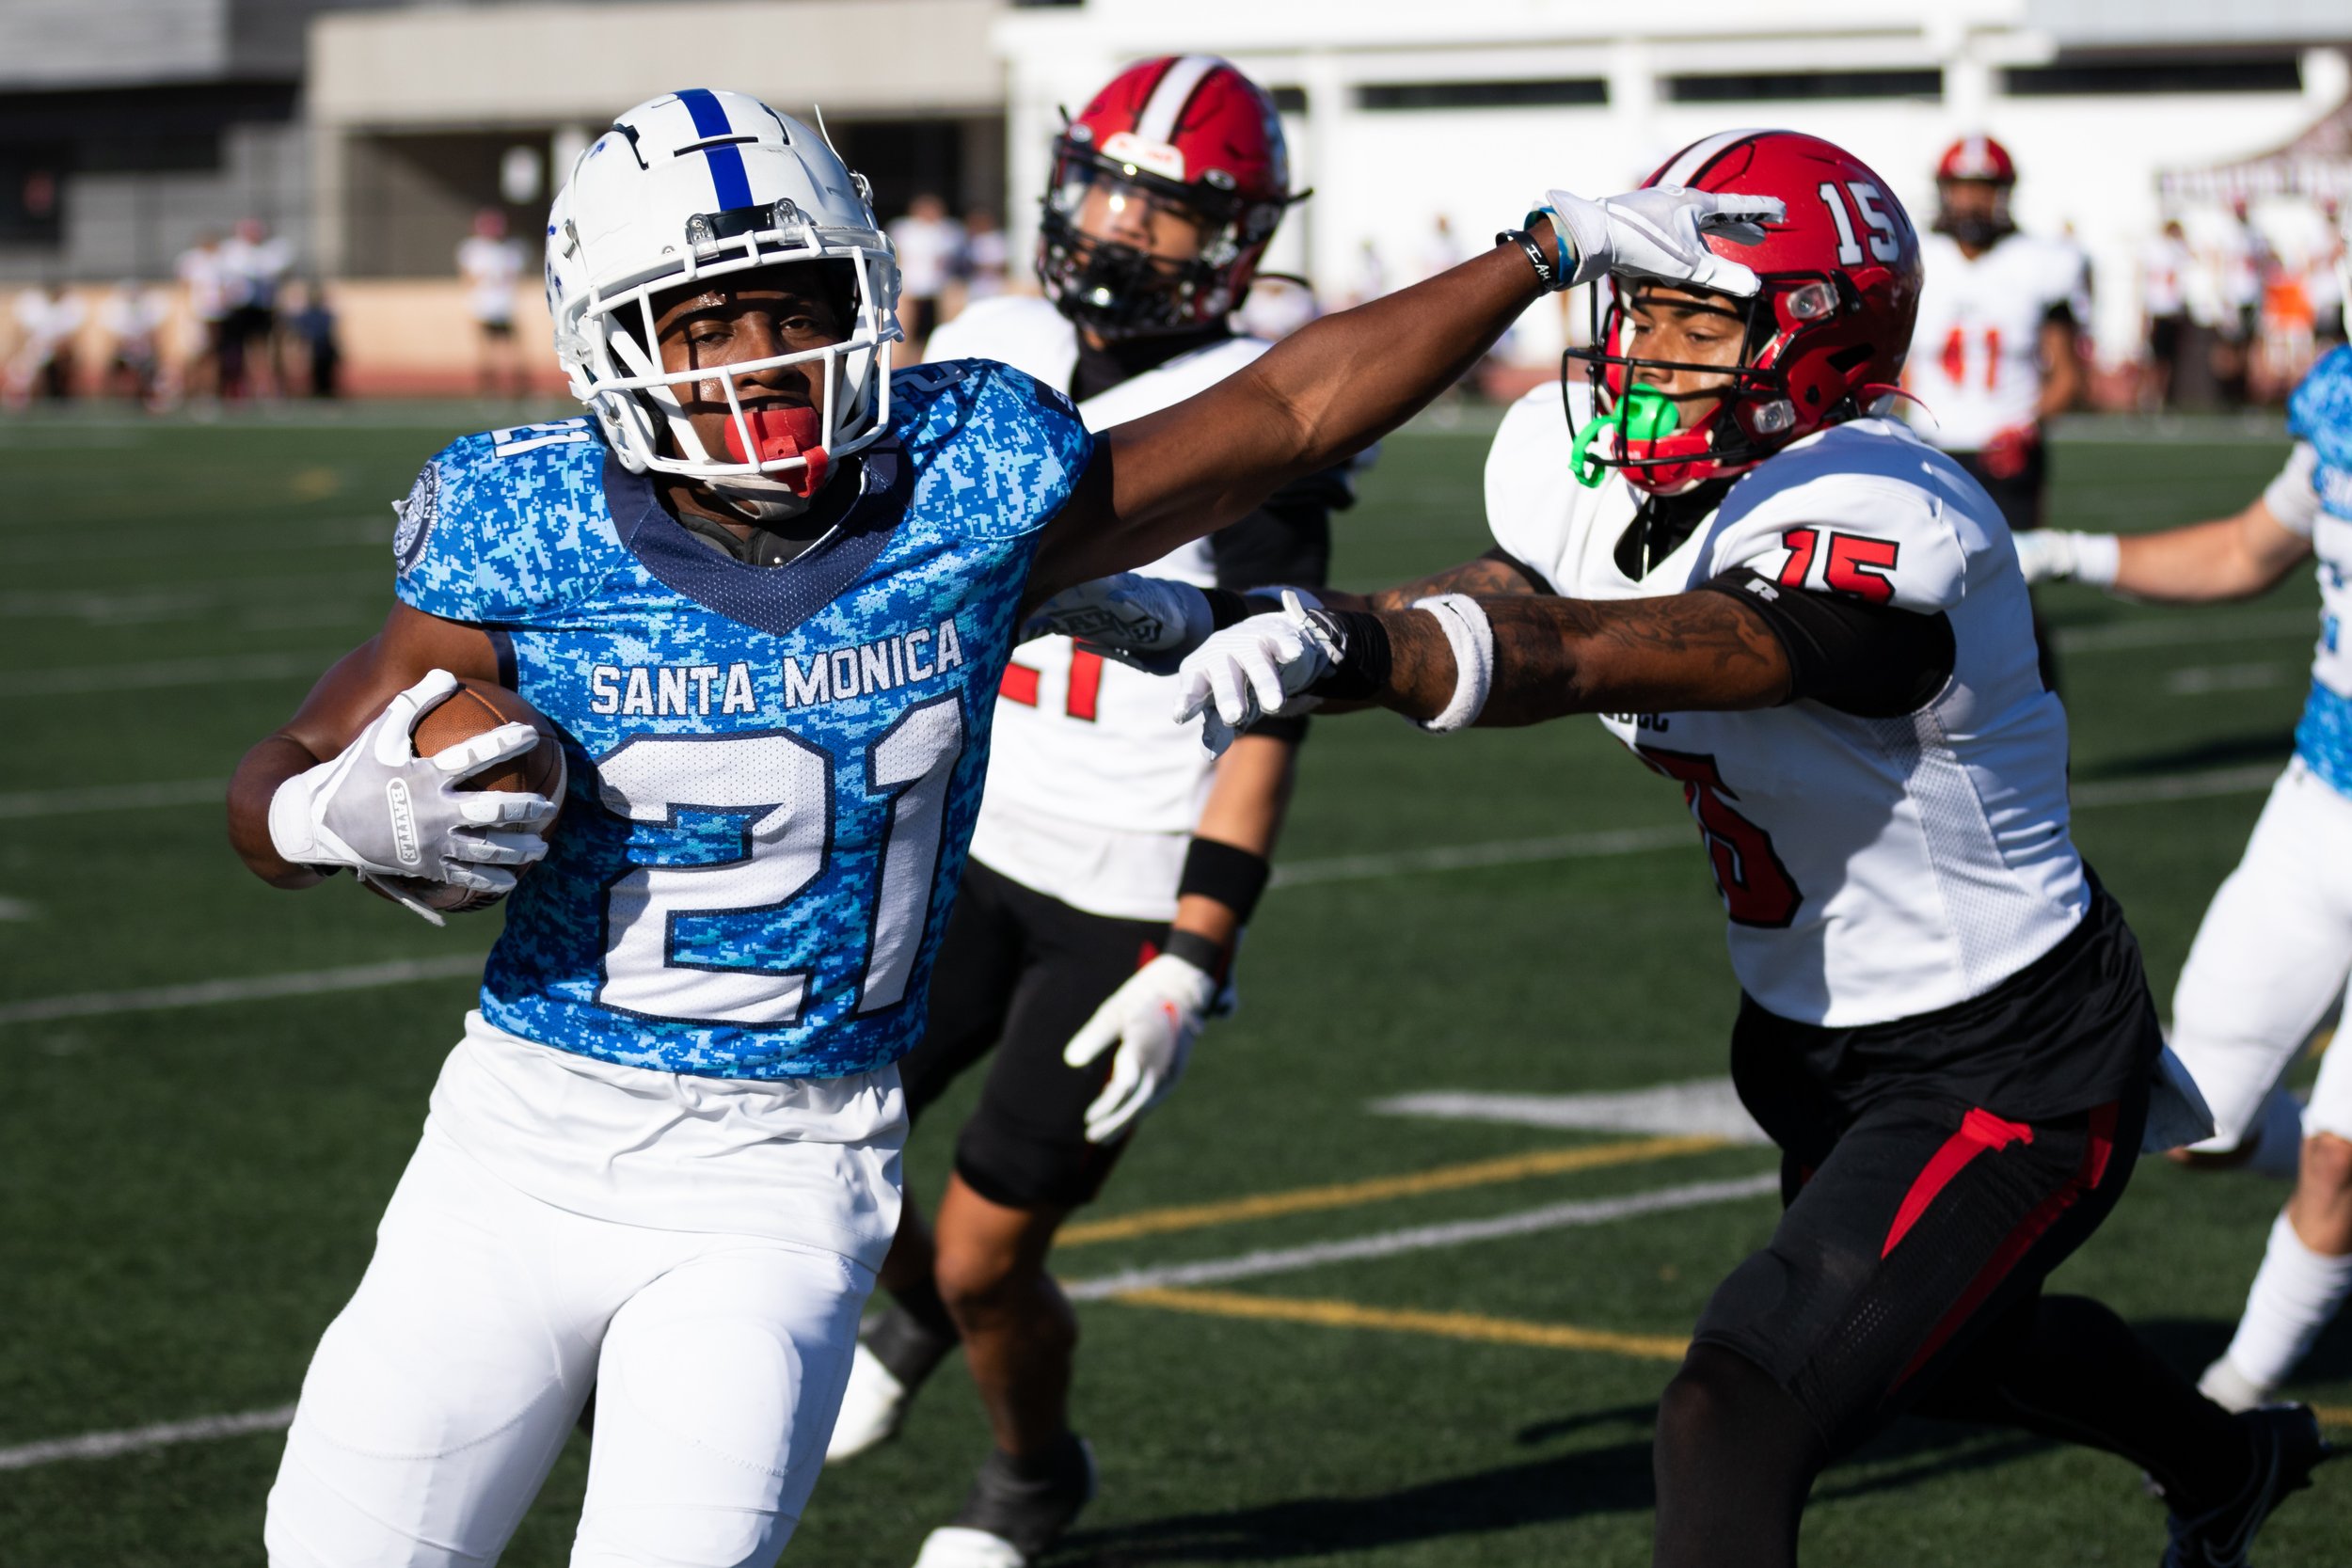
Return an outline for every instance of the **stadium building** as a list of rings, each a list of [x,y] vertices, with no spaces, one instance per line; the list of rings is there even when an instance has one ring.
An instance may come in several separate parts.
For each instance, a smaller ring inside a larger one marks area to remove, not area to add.
[[[2328,0],[2249,0],[2225,8],[2171,0],[1832,0],[1792,10],[1703,0],[1654,12],[1580,0],[1460,0],[1439,8],[1326,0],[1009,4],[1004,0],[518,0],[392,5],[302,0],[22,0],[0,13],[1,43],[41,27],[43,48],[0,47],[0,265],[10,277],[151,275],[199,227],[219,228],[250,210],[299,233],[305,261],[338,278],[360,384],[425,385],[467,352],[450,255],[480,205],[534,217],[570,155],[614,108],[677,84],[659,38],[725,39],[726,83],[799,112],[818,104],[848,159],[873,176],[885,218],[918,188],[1004,213],[1021,256],[1059,119],[1126,60],[1172,49],[1224,52],[1277,90],[1300,182],[1319,191],[1287,226],[1267,266],[1308,275],[1329,302],[1407,282],[1477,245],[1549,183],[1610,190],[1636,181],[1675,147],[1725,124],[1790,124],[1856,148],[1923,216],[1935,153],[1959,133],[1984,129],[2009,142],[2024,169],[2016,208],[2028,229],[2073,233],[2092,256],[2100,287],[2097,337],[2122,343],[2137,335],[2134,257],[2161,220],[2161,178],[2282,146],[2352,91],[2352,13]],[[1509,352],[1532,365],[1557,349],[1564,323],[1547,310],[1526,322]],[[193,114],[211,129],[183,135],[173,116]]]

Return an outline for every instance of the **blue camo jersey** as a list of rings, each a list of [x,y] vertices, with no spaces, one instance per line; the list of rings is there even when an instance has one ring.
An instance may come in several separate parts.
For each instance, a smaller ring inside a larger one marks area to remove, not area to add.
[[[2311,478],[2321,508],[2312,529],[2312,542],[2323,601],[2322,626],[2313,659],[2312,687],[2296,733],[2296,752],[2313,773],[2342,793],[2352,797],[2352,644],[2346,644],[2345,623],[2352,618],[2352,350],[2339,347],[2319,361],[2289,399],[2290,434],[2313,448],[2317,460]]]
[[[921,1037],[930,960],[945,928],[978,807],[992,715],[1039,532],[1070,496],[1091,454],[1089,434],[1065,399],[1003,365],[965,362],[898,372],[889,436],[837,472],[823,505],[848,485],[856,497],[824,540],[785,566],[747,566],[708,548],[662,511],[647,480],[624,470],[584,419],[465,437],[437,454],[403,507],[395,543],[400,599],[421,611],[490,629],[518,691],[562,730],[571,772],[568,799],[547,858],[520,880],[485,973],[480,1006],[491,1023],[543,1044],[631,1066],[724,1078],[832,1077],[891,1063]]]

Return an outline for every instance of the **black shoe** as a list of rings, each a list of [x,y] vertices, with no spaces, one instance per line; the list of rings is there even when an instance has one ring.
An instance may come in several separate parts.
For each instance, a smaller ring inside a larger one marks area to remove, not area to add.
[[[1071,1434],[1036,1472],[1025,1477],[1006,1453],[995,1452],[983,1464],[961,1508],[948,1526],[931,1533],[918,1557],[918,1568],[1008,1568],[1034,1562],[1057,1544],[1096,1492],[1096,1468],[1089,1445]]]
[[[2249,1433],[2255,1457],[2254,1476],[2235,1499],[2201,1516],[2187,1520],[2173,1513],[2168,1522],[2171,1539],[2161,1568],[2242,1568],[2249,1562],[2252,1542],[2262,1524],[2287,1496],[2309,1485],[2312,1470],[2336,1451],[2322,1437],[2316,1417],[2307,1404],[2269,1405],[2240,1413],[2236,1418]]]

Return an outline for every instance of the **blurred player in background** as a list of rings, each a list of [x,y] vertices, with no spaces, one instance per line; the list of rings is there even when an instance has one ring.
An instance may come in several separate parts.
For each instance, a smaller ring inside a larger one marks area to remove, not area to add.
[[[496,1559],[548,1470],[594,1384],[599,1396],[575,1568],[772,1562],[809,1496],[850,1369],[860,1311],[897,1229],[905,1113],[898,1062],[922,1037],[933,958],[950,919],[985,772],[993,701],[1029,604],[1212,532],[1367,447],[1457,377],[1560,277],[1549,228],[1373,308],[1319,323],[1177,405],[1093,436],[1064,397],[1009,366],[969,360],[889,372],[897,276],[866,191],[812,129],[742,95],[693,88],[641,103],[584,150],[548,218],[548,285],[560,360],[596,416],[463,436],[426,464],[394,531],[398,598],[380,632],[332,667],[289,723],[246,754],[230,792],[230,838],[254,875],[291,891],[347,870],[444,907],[516,895],[355,1296],[326,1331],[304,1381],[264,1528],[274,1568],[333,1562],[444,1567]],[[465,678],[516,691],[564,736],[567,802],[463,787],[476,772],[531,750],[534,728],[508,722],[419,757],[415,726]],[[1624,222],[1603,202],[1576,240],[1582,263],[1682,278],[1709,262],[1697,230],[1721,198],[1671,194]]]
[[[2179,220],[2167,218],[2159,233],[2144,247],[2139,260],[2140,298],[2148,370],[2140,388],[2139,405],[2145,413],[2169,407],[2188,317],[2188,275],[2195,262]]]
[[[944,199],[928,191],[914,197],[907,214],[890,223],[889,234],[903,279],[902,319],[908,341],[919,348],[940,323],[942,302],[963,244],[963,230],[949,214]]]
[[[87,316],[82,299],[61,280],[22,291],[15,299],[13,310],[19,340],[7,366],[3,391],[8,406],[24,407],[35,395],[60,402],[74,396],[76,377],[76,341]]]
[[[1925,280],[1904,384],[1918,403],[1909,415],[1931,444],[1950,453],[1994,499],[2013,532],[2042,528],[2048,474],[2043,425],[2080,399],[2085,383],[2079,336],[2090,309],[2084,255],[2070,244],[2019,233],[2010,211],[2017,171],[2008,150],[1988,135],[1971,135],[1952,143],[1936,165],[1938,210],[1932,230],[1921,241]],[[2055,689],[2056,667],[2049,639],[2037,625],[2043,674]],[[1858,256],[1863,235],[1847,247]]]
[[[2272,792],[2240,864],[2218,891],[2200,928],[2175,993],[2171,1044],[2201,1085],[2217,1131],[2201,1151],[2277,1160],[2301,1140],[2298,1184],[2274,1227],[2234,1340],[2202,1377],[2206,1393],[2235,1410],[2266,1402],[2352,1292],[2352,1044],[2327,1053],[2309,1107],[2300,1114],[2279,1083],[2300,1048],[2342,999],[2352,966],[2352,643],[2344,635],[2352,621],[2352,350],[2338,348],[2315,366],[2290,400],[2290,430],[2296,442],[2282,472],[2235,516],[2129,537],[2052,531],[2018,541],[2029,580],[2078,579],[2148,602],[2203,603],[2256,596],[2316,554],[2322,597],[2320,632],[2294,758]]]
[[[528,375],[515,328],[517,291],[526,263],[524,246],[508,235],[505,214],[497,207],[484,207],[475,213],[469,235],[457,246],[456,267],[467,287],[467,309],[476,329],[478,386],[482,396],[520,399],[526,393]]]
[[[1058,1226],[1097,1196],[1139,1117],[1172,1088],[1227,977],[1238,937],[1266,879],[1304,719],[1269,719],[1217,759],[1169,721],[1173,684],[1047,635],[1016,649],[997,704],[995,743],[962,894],[934,973],[930,1033],[900,1066],[912,1118],[993,1050],[980,1106],[963,1128],[935,1227],[908,1200],[882,1281],[895,1300],[865,1335],[829,1457],[843,1460],[894,1434],[914,1392],[960,1341],[988,1410],[995,1444],[960,1513],[924,1544],[923,1568],[994,1568],[1037,1559],[1061,1535],[1092,1491],[1091,1460],[1068,1419],[1075,1320],[1044,1264]],[[1036,265],[1045,297],[979,299],[930,338],[931,358],[1002,360],[1071,395],[1090,429],[1103,429],[1175,404],[1256,360],[1270,345],[1234,333],[1229,318],[1249,293],[1255,265],[1292,196],[1281,128],[1268,94],[1221,58],[1189,55],[1149,59],[1114,77],[1056,142]],[[1330,512],[1354,499],[1343,467],[1290,485],[1225,531],[1185,546],[1147,569],[1209,590],[1321,586],[1328,558]]]
[[[1495,550],[1412,585],[1257,617],[1212,635],[1183,659],[1185,701],[1213,741],[1297,696],[1387,705],[1436,731],[1593,713],[1651,769],[1680,784],[1718,879],[1741,996],[1731,1065],[1741,1101],[1782,1148],[1785,1212],[1772,1240],[1717,1288],[1657,1412],[1659,1568],[1768,1568],[1794,1562],[1804,1501],[1820,1470],[1904,1411],[2024,1429],[2126,1455],[2161,1481],[2172,1513],[2167,1568],[2237,1564],[2261,1521],[2327,1452],[2308,1407],[2231,1415],[2197,1393],[2103,1304],[2042,1289],[2119,1200],[2160,1105],[2159,1148],[2204,1125],[2175,1092],[2154,1095],[2162,1041],[2133,935],[2070,841],[2065,714],[2036,671],[2019,561],[1998,507],[1961,469],[1880,413],[1901,369],[1921,282],[1919,247],[1901,207],[1869,168],[1834,146],[1789,132],[1729,132],[1686,148],[1653,177],[1654,197],[1682,188],[1778,198],[1765,221],[1709,237],[1722,266],[1689,288],[1615,275],[1598,303],[1586,386],[1540,389],[1512,408],[1495,440],[1486,481]],[[1173,626],[1185,590],[1129,574],[1048,608],[1130,607],[1132,626]],[[1555,229],[1577,233],[1585,205],[1555,192]]]
[[[124,278],[100,304],[98,324],[107,341],[103,386],[105,393],[149,405],[156,403],[162,377],[161,334],[170,316],[170,301],[163,290]]]

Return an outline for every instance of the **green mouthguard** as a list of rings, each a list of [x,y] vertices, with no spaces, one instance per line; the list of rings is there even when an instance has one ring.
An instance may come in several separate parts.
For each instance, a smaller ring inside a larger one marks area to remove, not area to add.
[[[1621,452],[1632,442],[1646,442],[1664,437],[1678,428],[1679,415],[1677,404],[1649,384],[1637,383],[1608,415],[1589,420],[1577,435],[1572,445],[1571,468],[1578,482],[1587,487],[1597,487],[1605,476],[1607,467],[1597,459],[1588,459],[1588,448],[1600,430],[1612,427],[1619,432],[1618,446]]]

